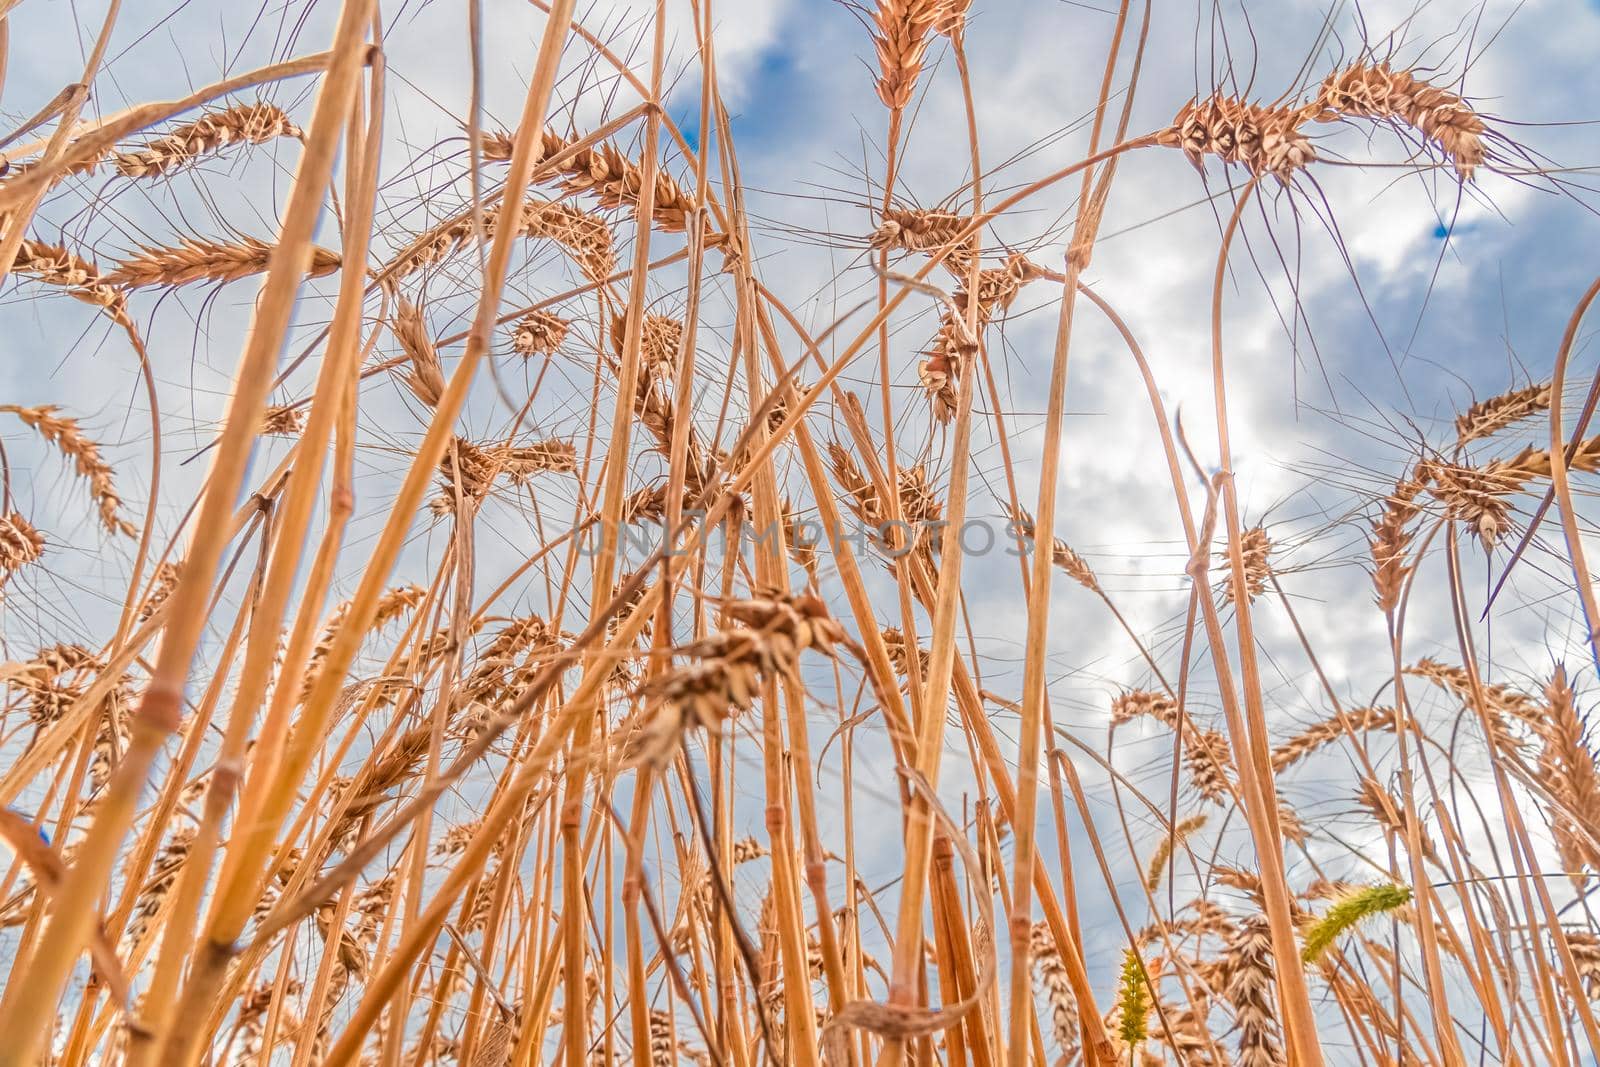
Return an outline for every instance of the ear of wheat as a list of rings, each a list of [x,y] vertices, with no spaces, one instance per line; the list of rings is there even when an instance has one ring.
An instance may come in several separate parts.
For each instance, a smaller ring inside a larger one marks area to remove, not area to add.
[[[256,239],[245,237],[230,243],[186,237],[181,245],[170,247],[144,247],[137,255],[119,263],[104,279],[107,284],[127,288],[140,288],[160,285],[176,286],[198,281],[229,282],[266,271],[272,247]],[[317,278],[332,274],[342,264],[338,254],[320,247],[312,247],[307,276]]]
[[[1313,145],[1301,129],[1302,113],[1289,107],[1258,105],[1221,93],[1186,104],[1177,114],[1171,125],[1158,134],[1158,144],[1181,148],[1198,169],[1206,155],[1214,155],[1228,163],[1243,164],[1252,174],[1273,176],[1285,182],[1317,158]]]
[[[930,41],[930,30],[947,15],[941,0],[879,0],[872,16],[880,75],[876,84],[877,93],[884,106],[895,111],[903,110],[910,102],[922,68],[923,58]]]
[[[26,407],[15,405],[0,405],[0,411],[14,415],[62,453],[72,464],[76,473],[88,482],[90,493],[96,504],[101,523],[107,532],[115,535],[134,536],[136,528],[121,515],[122,501],[115,487],[113,468],[102,458],[99,445],[84,433],[75,419],[58,414],[59,409],[53,405]]]
[[[1419,79],[1409,72],[1394,70],[1386,62],[1373,65],[1357,63],[1331,75],[1323,82],[1317,100],[1319,120],[1328,121],[1351,116],[1402,123],[1413,128],[1446,157],[1464,181],[1472,179],[1475,169],[1488,159],[1484,139],[1487,126],[1475,110],[1459,95]]]
[[[45,538],[20,512],[12,511],[0,517],[0,572],[8,574],[38,560],[44,551]]]
[[[230,144],[260,144],[279,137],[299,138],[302,133],[281,109],[269,103],[238,105],[204,115],[200,119],[173,128],[167,133],[136,150],[114,153],[115,168],[124,176],[136,178],[166,175]]]

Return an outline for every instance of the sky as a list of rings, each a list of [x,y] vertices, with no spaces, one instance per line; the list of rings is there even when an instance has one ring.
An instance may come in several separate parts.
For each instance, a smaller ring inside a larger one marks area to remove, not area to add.
[[[1502,162],[1463,186],[1447,168],[1409,166],[1413,148],[1390,129],[1317,128],[1318,165],[1290,189],[1264,183],[1233,251],[1222,303],[1234,461],[1246,522],[1266,522],[1281,550],[1276,565],[1336,690],[1362,705],[1386,682],[1386,632],[1360,568],[1370,503],[1416,456],[1421,439],[1445,447],[1455,415],[1476,399],[1547,377],[1568,315],[1596,272],[1595,165],[1600,164],[1600,5],[1591,0],[1271,3],[1156,4],[1129,127],[1136,134],[1164,127],[1186,100],[1224,84],[1258,99],[1305,99],[1321,77],[1366,48],[1460,88],[1502,138]],[[715,9],[718,64],[747,192],[759,271],[813,330],[825,328],[877,289],[864,253],[882,195],[886,114],[874,95],[871,40],[862,10],[833,0],[725,0]],[[1086,556],[1137,631],[1174,658],[1186,600],[1183,535],[1148,402],[1121,340],[1102,317],[1080,306],[1070,365],[1057,533]],[[1169,413],[1180,417],[1203,467],[1217,466],[1211,383],[1211,294],[1221,236],[1240,178],[1212,162],[1199,174],[1177,151],[1144,148],[1121,162],[1086,282],[1118,310],[1146,351]],[[1115,13],[1108,0],[974,0],[967,37],[988,197],[1004,194],[1083,156]],[[148,494],[148,424],[136,370],[114,334],[80,304],[33,301],[11,286],[0,294],[0,402],[63,404],[95,427],[126,474],[124,495],[141,507]],[[440,168],[460,165],[460,122],[470,93],[462,4],[384,4],[392,118],[385,133],[385,219],[413,233],[462,202]],[[139,0],[126,5],[89,114],[109,114],[132,102],[174,97],[240,69],[324,47],[336,5],[320,0],[297,26],[275,7]],[[150,189],[73,185],[37,223],[114,260],[140,242],[229,229],[269,238],[293,168],[290,142]],[[210,439],[223,410],[254,287],[243,282],[210,294],[139,300],[163,395],[163,530],[174,530],[204,462],[182,464]],[[0,631],[16,650],[96,633],[117,601],[127,550],[98,538],[60,467],[1,425],[15,474],[60,540],[50,573],[0,607]],[[1148,680],[1137,653],[1088,594],[1062,582],[1052,601],[1049,692],[1057,720],[1100,743],[1111,696]],[[948,46],[933,46],[910,113],[895,201],[925,207],[965,203],[970,179],[962,95]],[[1057,294],[1042,283],[1027,289],[990,339],[1025,502],[1036,496]],[[100,4],[29,0],[15,10],[0,112],[19,122],[58,91],[99,24]],[[1480,628],[1481,645],[1504,673],[1534,682],[1558,660],[1588,670],[1571,602],[1545,596],[1562,576],[1546,553],[1510,607]],[[989,554],[966,560],[965,611],[989,689],[1019,691],[1024,617],[1013,558]],[[519,110],[542,18],[529,4],[486,2],[484,108],[487,124],[508,126]],[[893,323],[896,446],[946,466],[950,439],[931,422],[915,382],[917,356],[936,326],[931,300]],[[1058,270],[1076,205],[1074,181],[1040,192],[993,228],[989,238]],[[1285,727],[1320,716],[1323,703],[1284,612],[1261,618],[1267,683]],[[555,123],[585,130],[634,102],[626,89],[576,61],[564,68]],[[581,21],[648,73],[649,4],[601,0],[580,7]],[[373,397],[362,469],[379,501],[397,449],[421,431],[379,429],[415,415],[392,389]],[[672,2],[669,112],[695,143],[698,81],[685,3]],[[975,429],[971,513],[1003,522],[1004,477],[988,420]],[[1456,657],[1445,602],[1424,592],[1407,631],[1411,654]],[[291,353],[328,317],[334,285],[309,284]],[[1134,770],[1168,743],[1155,732],[1124,741],[1118,764]],[[1347,795],[1300,782],[1308,806],[1331,815],[1350,809]],[[382,507],[361,507],[351,543],[358,549],[383,523]],[[445,535],[420,528],[401,570],[436,552]],[[309,83],[276,87],[271,98],[304,118]],[[526,549],[527,537],[509,530],[484,568]],[[1593,370],[1587,328],[1572,361],[1579,388]],[[1465,561],[1474,589],[1500,571],[1476,552]],[[891,797],[893,774],[866,770],[859,788]],[[578,409],[556,405],[545,428],[572,431]],[[467,413],[480,431],[496,423],[489,402]],[[943,791],[955,803],[969,784],[955,768]],[[873,371],[867,363],[841,380],[863,390]],[[440,334],[460,327],[458,309],[433,322]],[[255,462],[261,471],[278,455],[267,442]],[[685,160],[668,150],[667,166],[684,177]],[[303,375],[275,399],[303,395]],[[535,263],[529,291],[552,275]],[[897,852],[875,874],[898,872]]]

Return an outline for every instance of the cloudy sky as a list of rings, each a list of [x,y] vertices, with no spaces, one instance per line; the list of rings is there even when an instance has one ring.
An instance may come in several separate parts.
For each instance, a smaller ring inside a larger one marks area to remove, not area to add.
[[[1593,0],[1156,4],[1130,127],[1137,134],[1164,127],[1184,102],[1221,84],[1260,99],[1304,99],[1323,75],[1367,48],[1457,87],[1491,118],[1509,174],[1485,172],[1464,188],[1447,168],[1414,165],[1413,147],[1390,130],[1316,129],[1322,163],[1290,189],[1263,186],[1233,252],[1223,314],[1234,453],[1246,520],[1271,527],[1284,580],[1341,695],[1363,705],[1386,679],[1383,627],[1361,570],[1363,515],[1426,441],[1447,446],[1454,416],[1475,399],[1547,377],[1566,317],[1598,268],[1593,165],[1600,164],[1600,4]],[[716,48],[752,215],[760,274],[814,330],[827,327],[877,288],[863,253],[883,194],[885,114],[874,93],[872,48],[863,11],[834,0],[726,0],[717,7]],[[1058,532],[1088,558],[1133,624],[1160,653],[1174,658],[1186,596],[1183,537],[1149,405],[1124,345],[1099,314],[1084,310],[1073,339]],[[1203,465],[1216,464],[1210,373],[1211,283],[1237,176],[1212,163],[1202,176],[1177,151],[1144,149],[1121,163],[1087,282],[1120,312],[1148,354],[1169,412],[1179,414]],[[967,33],[987,191],[1002,194],[1082,157],[1115,13],[1108,0],[975,0]],[[383,222],[414,232],[458,207],[469,68],[463,3],[384,4],[390,74]],[[127,2],[89,113],[182,94],[231,73],[324,47],[336,5]],[[65,405],[101,433],[136,506],[148,496],[148,421],[134,365],[117,336],[80,304],[0,294],[0,399]],[[155,187],[70,186],[37,224],[111,259],[179,234],[271,236],[296,153],[286,144]],[[254,289],[248,282],[211,294],[139,300],[164,398],[162,529],[174,530],[204,463],[183,465],[216,429]],[[6,602],[3,631],[15,647],[93,636],[118,601],[127,551],[96,538],[60,468],[3,427],[15,471],[61,544],[48,576]],[[1136,652],[1085,593],[1062,583],[1052,619],[1050,696],[1058,718],[1100,746],[1109,697],[1143,678]],[[989,337],[1026,502],[1035,497],[1057,293],[1043,283],[1027,290]],[[895,198],[908,206],[963,205],[969,174],[962,98],[948,47],[933,46],[913,106]],[[104,11],[99,3],[27,0],[15,11],[1,109],[19,123],[73,78]],[[1536,679],[1558,658],[1584,667],[1570,600],[1553,598],[1534,566],[1520,596],[1480,633],[1504,673]],[[1019,690],[1023,615],[1014,559],[988,556],[967,560],[966,607],[989,689]],[[519,111],[543,16],[517,0],[484,2],[484,107],[487,124],[510,125]],[[949,444],[916,388],[916,359],[935,327],[931,303],[895,320],[896,447],[946,472]],[[353,546],[383,522],[382,481],[422,425],[392,389],[370,399],[363,470],[370,476]],[[987,237],[1059,268],[1078,186],[1067,181],[1026,201]],[[1322,706],[1283,613],[1263,613],[1267,680],[1285,722],[1314,719]],[[556,124],[585,131],[636,100],[589,58],[564,66]],[[650,4],[608,0],[579,7],[583,23],[647,71]],[[695,143],[698,79],[685,4],[673,1],[670,113]],[[990,421],[975,429],[972,514],[999,519],[1005,484]],[[1410,654],[1456,656],[1445,612],[1422,610],[1411,622]],[[298,317],[302,345],[326,319],[334,287],[311,285]],[[269,97],[304,118],[310,90],[305,81],[274,87]],[[876,372],[871,354],[842,383],[867,393]],[[420,518],[411,563],[443,544]],[[545,412],[547,430],[579,429],[575,409]],[[1124,753],[1131,767],[1166,743],[1153,737]],[[892,776],[867,771],[862,788],[892,794]],[[1468,552],[1471,583],[1499,570]],[[1573,376],[1588,377],[1593,353],[1580,345]],[[489,396],[476,414],[479,430],[496,424]],[[1309,803],[1350,806],[1308,787]],[[957,768],[946,786],[954,802],[965,785]],[[526,546],[507,536],[501,560]],[[896,853],[874,875],[898,872]],[[1538,564],[1559,577],[1558,556]]]

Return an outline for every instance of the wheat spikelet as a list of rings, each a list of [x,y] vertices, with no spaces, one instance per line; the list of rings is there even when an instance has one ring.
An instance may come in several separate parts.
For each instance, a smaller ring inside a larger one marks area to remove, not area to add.
[[[446,383],[437,351],[430,337],[420,309],[409,301],[400,299],[392,324],[392,331],[402,350],[411,362],[411,368],[404,377],[404,381],[418,399],[430,408],[436,407],[446,388]]]
[[[821,539],[812,535],[812,529],[808,529],[799,515],[792,500],[785,498],[782,503],[780,518],[785,538],[785,546],[791,560],[815,578],[819,557],[818,547]]]
[[[568,333],[569,323],[553,313],[542,310],[534,310],[519,320],[513,332],[512,345],[514,351],[525,358],[537,355],[554,355],[560,348]]]
[[[167,174],[227,145],[237,143],[260,144],[278,137],[301,137],[301,132],[277,106],[263,102],[239,105],[205,115],[193,122],[181,125],[134,151],[114,153],[116,169],[125,176],[136,178]]]
[[[1487,128],[1481,116],[1458,94],[1435,86],[1406,71],[1394,71],[1387,63],[1369,64],[1357,63],[1329,76],[1321,86],[1315,107],[1320,121],[1330,121],[1349,116],[1395,121],[1411,126],[1448,159],[1462,179],[1470,181],[1476,168],[1488,158],[1483,139]]]
[[[1040,922],[1034,924],[1031,932],[1029,957],[1032,962],[1035,981],[1042,987],[1050,1009],[1051,1030],[1059,1055],[1067,1062],[1073,1062],[1080,1048],[1079,1013],[1067,970],[1047,924]]]
[[[14,405],[0,405],[0,411],[11,413],[36,432],[71,461],[77,474],[88,481],[90,494],[96,504],[101,524],[108,533],[135,536],[136,528],[120,514],[122,502],[115,488],[112,467],[101,457],[99,446],[83,432],[75,419],[57,414],[59,409],[53,405],[26,407]]]
[[[530,202],[524,206],[524,235],[547,238],[567,247],[585,276],[598,284],[617,270],[613,235],[609,225],[599,217],[564,203]]]
[[[1113,725],[1122,725],[1141,717],[1150,717],[1176,729],[1180,721],[1176,702],[1167,695],[1148,690],[1129,690],[1114,697],[1111,706],[1111,721]]]
[[[1383,511],[1372,524],[1372,534],[1368,542],[1373,561],[1373,580],[1378,606],[1387,614],[1397,608],[1404,584],[1416,565],[1407,554],[1415,534],[1412,523],[1421,510],[1415,499],[1426,485],[1426,471],[1420,467],[1416,475],[1399,481],[1393,492],[1386,497]]]
[[[830,464],[837,479],[846,492],[845,505],[869,532],[871,543],[888,552],[906,552],[910,547],[905,530],[891,527],[889,514],[878,494],[877,488],[862,473],[849,452],[836,442],[828,442]],[[924,544],[929,524],[937,520],[942,507],[929,488],[925,467],[921,464],[901,466],[898,472],[898,491],[900,507],[900,521],[910,526],[913,541]]]
[[[880,0],[873,12],[874,39],[880,70],[876,85],[877,94],[883,105],[894,111],[901,111],[910,103],[934,25],[946,15],[940,0]]]
[[[1390,791],[1371,778],[1363,775],[1355,798],[1358,805],[1370,814],[1389,840],[1404,846],[1408,840],[1407,831],[1408,824],[1405,812],[1395,801]],[[1424,859],[1437,865],[1441,865],[1440,858],[1429,834],[1422,829],[1419,833],[1421,850]]]
[[[517,229],[518,236],[547,238],[568,248],[586,277],[598,283],[615,271],[615,255],[610,227],[602,219],[565,204],[529,200],[524,203]],[[419,235],[384,270],[385,283],[390,286],[422,268],[442,261],[469,242],[475,235],[472,212],[464,212]],[[498,205],[482,210],[483,239],[491,239],[498,224],[499,209]]]
[[[955,414],[956,398],[955,386],[978,347],[977,337],[967,328],[967,317],[974,298],[968,291],[963,273],[963,283],[953,297],[954,307],[941,308],[941,324],[926,359],[919,364],[919,378],[933,405],[935,416],[943,423]],[[1043,275],[1043,270],[1020,254],[1012,254],[1003,266],[983,269],[979,274],[976,292],[976,323],[978,336],[994,320],[1008,310],[1025,284]]]
[[[1240,1067],[1281,1067],[1286,1063],[1278,1041],[1274,1001],[1271,940],[1265,918],[1254,916],[1239,924],[1228,940],[1219,964],[1222,993],[1234,1009],[1238,1038],[1236,1065]]]
[[[843,639],[843,630],[827,613],[822,601],[810,596],[778,596],[729,603],[725,609],[731,620],[743,624],[680,647],[675,651],[692,662],[651,679],[643,693],[657,710],[634,749],[633,758],[656,761],[672,750],[683,730],[693,727],[715,729],[732,715],[751,708],[763,677],[795,677],[800,653],[809,648],[831,656],[834,644]]]
[[[106,310],[120,321],[125,317],[124,298],[105,278],[96,265],[61,246],[25,238],[20,244],[12,270],[15,275],[31,278],[42,283],[63,288],[75,299]]]
[[[1302,957],[1306,963],[1315,962],[1343,934],[1370,916],[1394,910],[1412,901],[1411,887],[1392,884],[1380,884],[1356,889],[1339,898],[1320,919],[1308,927],[1304,936]]]
[[[1563,933],[1582,980],[1586,994],[1592,1000],[1600,1000],[1600,936],[1589,930],[1564,930]]]
[[[426,591],[414,584],[390,589],[380,596],[369,631],[375,632],[383,628],[406,612],[416,608],[426,596]],[[307,663],[301,694],[302,701],[308,695],[323,662],[346,619],[350,608],[350,601],[342,601],[332,612]]]
[[[611,144],[578,149],[560,163],[556,171],[565,177],[561,187],[565,193],[585,193],[597,198],[603,208],[613,208],[637,204],[643,187],[643,168],[625,157]],[[681,232],[686,229],[688,216],[697,210],[696,202],[663,168],[656,170],[652,217],[657,226],[666,232]],[[566,152],[579,142],[580,138],[564,138],[546,127],[541,134],[536,164]],[[511,133],[496,131],[485,135],[483,143],[484,158],[495,161],[509,161],[514,143]]]
[[[1179,111],[1170,127],[1158,134],[1158,144],[1181,148],[1195,166],[1202,169],[1204,156],[1210,153],[1228,163],[1241,163],[1255,175],[1271,175],[1286,183],[1300,170],[1316,159],[1315,148],[1299,128],[1303,114],[1291,108],[1258,105],[1219,92],[1207,98],[1192,100]]]
[[[1492,683],[1480,679],[1477,690],[1482,696],[1493,725],[1503,733],[1509,734],[1507,717],[1525,723],[1537,723],[1544,711],[1536,699],[1503,683]],[[1465,704],[1475,700],[1471,678],[1464,668],[1447,665],[1426,657],[1403,669],[1405,674],[1421,677],[1455,696]]]
[[[1509,525],[1513,506],[1508,497],[1519,489],[1529,476],[1514,467],[1491,465],[1483,468],[1439,462],[1429,462],[1427,468],[1429,494],[1445,505],[1444,517],[1460,522],[1479,537],[1486,548],[1492,548]]]
[[[197,281],[229,282],[266,271],[273,247],[253,238],[245,237],[229,243],[187,237],[176,247],[142,247],[138,255],[119,263],[104,279],[108,284],[129,288],[140,288],[158,285],[175,286]],[[342,265],[339,255],[325,248],[313,247],[307,277],[326,277]]]
[[[1174,1006],[1165,1006],[1161,1012],[1162,1022],[1151,1031],[1150,1039],[1171,1048],[1176,1062],[1184,1067],[1221,1067],[1215,1057],[1215,1044],[1211,1038],[1206,1019],[1188,1004]]]
[[[942,0],[934,27],[935,32],[959,41],[964,31],[965,22],[972,0]]]
[[[1355,710],[1343,716],[1334,716],[1306,728],[1276,748],[1271,755],[1274,773],[1279,773],[1302,760],[1320,748],[1345,736],[1351,731],[1379,730],[1392,733],[1396,728],[1396,713],[1393,707],[1377,706]]]
[[[1180,820],[1173,828],[1171,833],[1163,833],[1157,842],[1157,846],[1146,865],[1145,883],[1150,892],[1154,893],[1163,880],[1170,859],[1176,847],[1181,846],[1194,833],[1203,827],[1207,821],[1207,816],[1203,814],[1195,814]]]
[[[1263,527],[1256,526],[1244,531],[1240,537],[1240,551],[1243,562],[1244,578],[1247,596],[1252,601],[1264,592],[1272,571],[1269,560],[1273,546]],[[1225,604],[1234,601],[1234,584],[1231,577],[1222,582],[1222,599]]]
[[[882,629],[881,635],[886,647],[886,651],[892,665],[901,677],[908,676],[909,668],[907,657],[907,643],[901,629],[891,627]],[[919,647],[917,651],[919,668],[919,677],[924,677],[928,668],[930,653],[927,649]]]
[[[1471,405],[1455,422],[1456,447],[1460,448],[1473,441],[1490,436],[1518,422],[1548,410],[1552,401],[1549,382],[1509,391]]]
[[[1051,556],[1054,566],[1086,588],[1097,593],[1102,590],[1089,564],[1061,539],[1053,539],[1051,546]],[[1018,532],[1030,541],[1037,541],[1035,522],[1031,515],[1018,508],[1011,517]],[[1147,694],[1151,699],[1164,699],[1152,694]]]
[[[641,324],[640,350],[648,372],[667,374],[676,365],[681,345],[682,323],[668,316],[653,313],[644,315]],[[625,342],[625,315],[619,314],[613,318],[611,336],[614,353],[618,359],[622,359]]]
[[[128,953],[141,944],[146,933],[160,914],[163,904],[187,858],[195,831],[186,827],[176,831],[160,849],[142,888],[135,900],[123,938],[123,953]]]
[[[31,722],[39,726],[45,726],[58,720],[83,693],[88,676],[101,670],[104,665],[82,645],[56,644],[41,649],[10,678],[10,684],[25,693],[24,708]]]
[[[292,405],[274,405],[268,407],[264,413],[260,433],[269,436],[298,436],[304,429],[304,418],[302,409]]]
[[[0,574],[10,574],[22,567],[39,559],[45,547],[43,535],[20,513],[13,511],[0,516]]]
[[[875,250],[933,251],[954,243],[971,221],[970,217],[946,211],[892,206],[884,210],[879,226],[868,238],[869,247]],[[975,235],[953,249],[945,259],[946,266],[958,276],[964,275],[971,261],[976,239]]]
[[[1553,838],[1562,864],[1580,886],[1583,882],[1582,869],[1600,870],[1600,847],[1592,838],[1600,824],[1600,772],[1589,740],[1587,724],[1576,710],[1574,693],[1566,678],[1565,670],[1559,667],[1545,689],[1545,708],[1533,721],[1541,743],[1537,761],[1540,781],[1562,803],[1551,808],[1549,816]]]
[[[1143,965],[1136,950],[1130,948],[1125,951],[1120,974],[1117,1002],[1114,1011],[1117,1021],[1116,1029],[1123,1046],[1130,1050],[1136,1049],[1148,1036],[1147,1026],[1151,1000]]]

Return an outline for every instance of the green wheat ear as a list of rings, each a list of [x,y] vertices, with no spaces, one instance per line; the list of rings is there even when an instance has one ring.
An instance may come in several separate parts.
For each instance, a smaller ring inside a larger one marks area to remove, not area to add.
[[[1137,953],[1131,948],[1125,952],[1121,973],[1119,992],[1120,1022],[1120,1038],[1131,1049],[1147,1038],[1147,1017],[1150,1006],[1150,999],[1143,966]]]
[[[1362,888],[1350,892],[1330,906],[1326,914],[1308,929],[1305,935],[1302,957],[1306,963],[1314,962],[1345,932],[1371,915],[1391,911],[1410,902],[1412,898],[1411,887],[1394,884],[1381,884]]]

